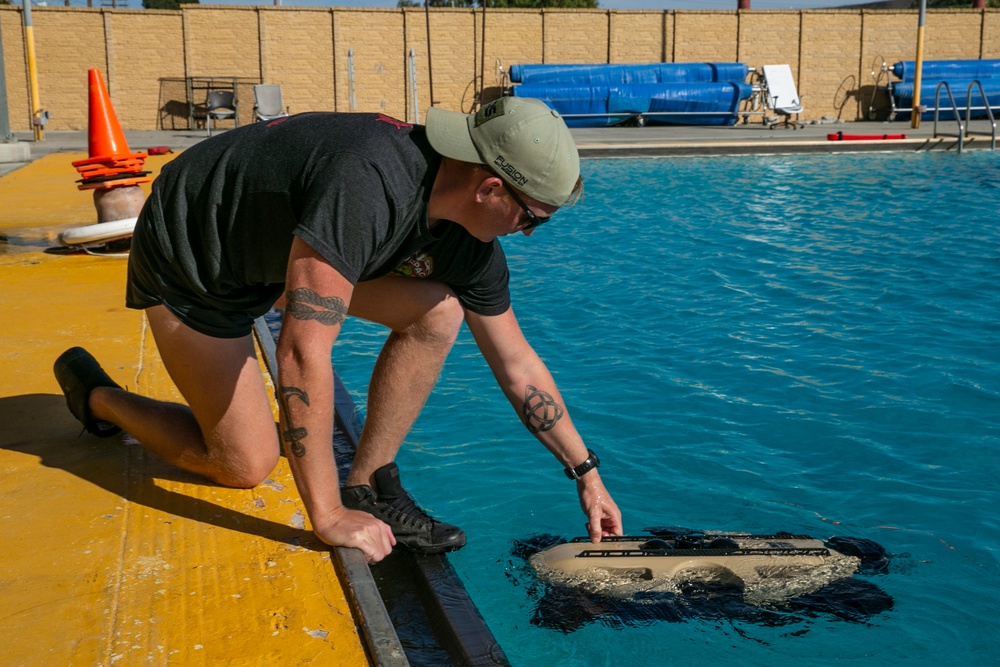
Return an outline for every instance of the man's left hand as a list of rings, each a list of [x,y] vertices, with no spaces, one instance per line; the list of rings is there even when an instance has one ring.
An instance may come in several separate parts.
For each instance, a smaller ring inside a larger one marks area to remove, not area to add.
[[[595,468],[577,480],[577,488],[582,510],[589,520],[586,527],[592,543],[599,543],[603,537],[611,535],[623,535],[621,512],[603,484],[598,472]]]

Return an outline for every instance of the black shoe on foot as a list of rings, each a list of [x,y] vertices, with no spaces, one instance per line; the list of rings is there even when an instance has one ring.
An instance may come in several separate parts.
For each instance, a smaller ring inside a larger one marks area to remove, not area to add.
[[[350,486],[341,488],[342,501],[347,508],[367,512],[389,525],[399,545],[419,554],[432,554],[454,551],[466,545],[466,537],[461,528],[435,520],[420,508],[400,483],[398,468],[394,462],[375,470],[376,490],[366,485]]]
[[[87,431],[99,437],[111,437],[121,432],[120,428],[108,422],[94,419],[90,413],[88,401],[93,388],[102,387],[121,388],[104,371],[91,354],[81,347],[74,347],[63,353],[54,363],[54,374],[65,396],[70,411],[84,426]]]

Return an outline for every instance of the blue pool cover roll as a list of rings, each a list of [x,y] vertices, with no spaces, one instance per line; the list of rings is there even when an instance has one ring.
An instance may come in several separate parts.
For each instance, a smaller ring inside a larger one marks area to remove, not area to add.
[[[619,84],[637,84],[703,82],[725,82],[745,80],[749,71],[748,66],[742,63],[649,63],[645,64],[515,64],[510,67],[511,82],[531,85],[552,84],[568,86],[611,86]]]
[[[620,115],[609,117],[609,105],[608,101],[609,91],[607,86],[588,87],[549,85],[520,85],[513,88],[513,96],[535,98],[541,100],[564,116],[567,125],[571,127],[584,127],[607,126],[619,124],[638,112],[624,109],[619,109]]]
[[[921,79],[923,83],[946,81],[970,81],[975,79],[982,80],[994,78],[1000,79],[1000,60],[935,60],[937,61],[923,61],[921,71]],[[892,70],[894,75],[906,83],[913,83],[915,71],[915,61],[902,61],[894,64]]]
[[[969,86],[975,81],[979,82],[995,116],[1000,112],[1000,60],[933,60],[922,62],[921,75],[920,102],[923,107],[931,109],[922,114],[923,119],[932,119],[936,92],[940,83],[946,81],[962,118],[966,116],[966,107],[984,107],[979,110],[971,110],[971,118],[987,117],[986,106],[978,86]],[[892,84],[891,89],[897,108],[908,109],[899,115],[904,118],[909,117],[913,102],[914,91],[915,61],[902,61],[894,64],[892,70],[894,75],[903,81]],[[939,102],[939,119],[951,120],[956,117],[946,90],[941,88]]]
[[[985,93],[989,98],[992,106],[1000,106],[1000,79],[995,80],[981,80],[980,83]],[[971,80],[950,82],[951,93],[959,106],[965,106],[964,101],[968,94]],[[920,95],[922,104],[933,104],[938,83],[921,83]],[[899,83],[894,86],[894,93],[902,99],[912,100],[915,87],[913,83]],[[978,86],[972,86],[972,99],[975,104],[982,105],[982,100]],[[943,87],[940,94],[942,105],[948,103],[947,94]]]
[[[613,112],[626,99],[632,107],[637,106],[636,102],[643,102],[648,106],[642,113],[648,123],[696,125],[734,125],[737,119],[736,113],[742,100],[750,97],[752,90],[751,84],[731,82],[715,83],[692,83],[620,86],[610,89],[609,110]]]
[[[739,103],[752,95],[752,85],[742,82],[698,83],[681,83],[627,84],[609,86],[533,85],[523,84],[513,88],[514,96],[538,98],[563,115],[569,127],[590,127],[615,125],[641,114],[651,123],[698,125],[735,125]]]
[[[973,86],[970,96],[969,86],[970,80],[957,81],[952,79],[949,84],[956,106],[964,119],[966,107],[984,107],[980,110],[972,109],[971,118],[987,117],[984,101],[977,86]],[[995,117],[1000,114],[1000,79],[985,79],[980,82]],[[925,83],[922,83],[920,99],[922,106],[932,109],[921,114],[923,119],[933,119],[933,110],[938,82]],[[914,90],[914,86],[911,82],[895,84],[893,92],[899,107],[908,108],[912,107]],[[954,113],[951,109],[951,101],[942,87],[939,98],[939,120],[954,120]]]

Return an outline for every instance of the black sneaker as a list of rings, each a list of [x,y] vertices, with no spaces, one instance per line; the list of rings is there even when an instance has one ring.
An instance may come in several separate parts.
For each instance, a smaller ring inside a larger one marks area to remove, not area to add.
[[[108,422],[95,419],[91,416],[88,403],[90,394],[94,388],[101,387],[121,388],[104,371],[91,354],[81,347],[74,347],[64,352],[54,363],[54,372],[57,380],[66,397],[68,407],[71,412],[84,426],[87,431],[96,436],[105,438],[113,436],[121,432],[119,427]]]
[[[399,545],[419,554],[432,554],[454,551],[466,545],[466,537],[461,528],[435,520],[420,508],[400,483],[398,467],[394,462],[375,470],[376,491],[368,485],[348,486],[341,489],[342,502],[350,509],[365,511],[389,525]]]

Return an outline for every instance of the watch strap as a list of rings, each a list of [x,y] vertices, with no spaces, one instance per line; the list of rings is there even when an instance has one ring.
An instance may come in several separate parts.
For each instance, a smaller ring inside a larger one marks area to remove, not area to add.
[[[591,470],[599,467],[600,463],[599,459],[595,453],[588,448],[588,458],[581,464],[573,468],[565,467],[564,472],[569,479],[574,480],[578,479]]]

